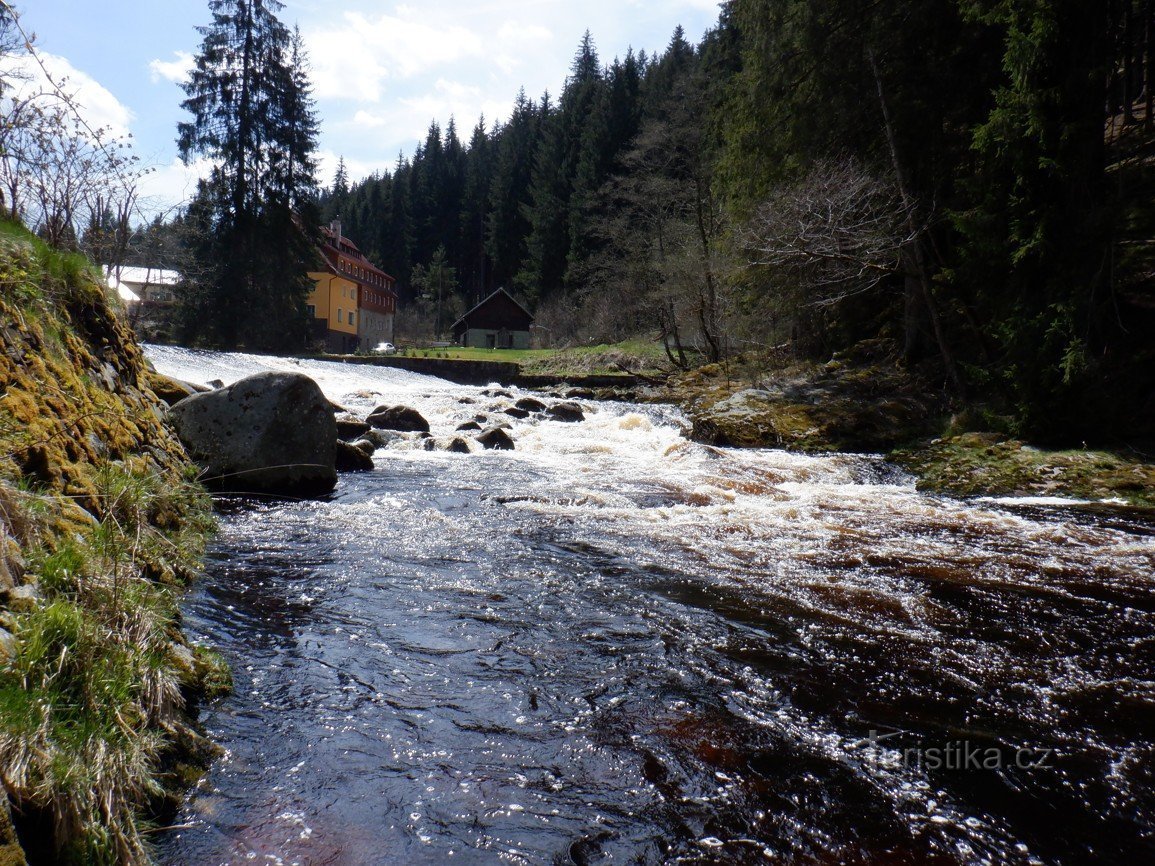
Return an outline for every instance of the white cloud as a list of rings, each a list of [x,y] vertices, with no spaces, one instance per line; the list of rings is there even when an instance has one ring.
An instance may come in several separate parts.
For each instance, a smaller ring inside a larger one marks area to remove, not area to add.
[[[114,137],[120,138],[130,134],[130,126],[134,117],[132,111],[115,97],[111,92],[89,75],[77,69],[65,58],[43,52],[37,52],[43,67],[31,56],[7,57],[3,65],[6,72],[16,72],[24,78],[15,82],[12,95],[23,96],[38,92],[59,93],[67,97],[87,124],[94,130],[105,129]]]
[[[179,84],[186,81],[194,65],[194,58],[191,53],[184,51],[174,51],[176,59],[169,61],[154,59],[149,64],[151,79],[155,84],[161,80],[167,80]]]
[[[213,161],[201,158],[186,166],[178,159],[166,165],[160,166],[143,177],[138,186],[140,208],[148,218],[158,213],[163,213],[167,216],[172,216],[168,212],[172,207],[186,204],[195,193],[198,179],[209,176],[213,166]]]
[[[316,96],[320,99],[350,99],[363,102],[377,102],[382,98],[385,82],[390,79],[405,79],[466,58],[479,58],[485,54],[484,40],[478,34],[458,25],[439,26],[415,19],[416,13],[405,7],[399,7],[394,15],[370,15],[357,12],[345,12],[338,27],[323,27],[306,34]]]

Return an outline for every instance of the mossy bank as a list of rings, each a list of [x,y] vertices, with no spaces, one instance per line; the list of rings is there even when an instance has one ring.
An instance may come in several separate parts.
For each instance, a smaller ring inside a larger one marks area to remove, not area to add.
[[[897,347],[884,339],[864,342],[822,364],[781,358],[751,357],[735,359],[671,377],[665,387],[648,391],[645,398],[680,404],[693,421],[693,438],[712,444],[745,447],[768,447],[815,453],[845,451],[881,453],[916,477],[919,490],[955,496],[1051,496],[1155,507],[1155,466],[1138,456],[1082,447],[1065,450],[1038,448],[1000,432],[985,431],[984,413],[951,400],[934,365],[911,368],[902,362]]]
[[[148,824],[171,808],[174,796],[212,751],[193,723],[196,702],[228,677],[212,653],[188,645],[179,628],[178,596],[198,566],[212,522],[211,509],[182,448],[163,423],[163,405],[148,387],[149,372],[130,332],[109,307],[102,284],[83,258],[52,251],[18,226],[0,223],[0,772],[8,797],[0,805],[0,863],[142,863],[148,860]]]

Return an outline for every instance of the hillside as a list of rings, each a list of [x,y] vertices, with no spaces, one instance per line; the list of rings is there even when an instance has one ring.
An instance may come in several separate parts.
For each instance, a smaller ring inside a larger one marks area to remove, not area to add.
[[[160,402],[146,385],[148,375],[140,349],[106,302],[103,288],[82,257],[56,253],[12,223],[0,223],[0,774],[9,797],[0,807],[0,863],[146,863],[148,853],[140,829],[142,816],[161,814],[186,773],[210,751],[191,719],[197,697],[223,675],[211,653],[189,646],[180,632],[177,602],[182,588],[195,572],[211,522],[208,501],[196,484],[182,447],[161,422]]]

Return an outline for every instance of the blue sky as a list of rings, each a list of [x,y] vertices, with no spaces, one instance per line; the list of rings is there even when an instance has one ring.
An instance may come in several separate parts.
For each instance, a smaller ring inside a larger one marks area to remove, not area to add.
[[[536,0],[453,0],[414,5],[376,0],[289,0],[279,15],[287,25],[299,24],[309,50],[320,123],[321,182],[330,183],[338,156],[344,156],[352,179],[393,166],[400,151],[410,155],[434,118],[443,126],[454,115],[461,137],[466,139],[482,113],[489,124],[505,118],[520,86],[535,100],[545,90],[558,93],[584,30],[590,30],[604,65],[630,48],[651,52],[664,48],[677,24],[682,24],[690,41],[696,41],[717,21],[717,0],[583,0]],[[56,77],[66,75],[92,123],[132,133],[141,160],[157,169],[142,183],[151,209],[162,210],[178,203],[192,190],[197,168],[182,168],[175,154],[176,124],[187,117],[179,107],[184,95],[178,84],[201,42],[195,27],[209,22],[208,3],[183,0],[106,0],[100,4],[75,0],[27,0],[16,3],[24,28],[36,32],[36,45]]]

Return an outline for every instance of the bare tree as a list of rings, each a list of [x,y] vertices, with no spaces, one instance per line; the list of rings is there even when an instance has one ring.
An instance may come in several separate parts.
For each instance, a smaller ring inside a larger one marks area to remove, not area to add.
[[[127,245],[130,217],[135,214],[140,178],[149,171],[141,168],[127,137],[116,136],[108,128],[95,128],[87,122],[67,81],[54,79],[36,53],[33,36],[25,32],[13,7],[0,0],[0,58],[24,53],[39,67],[44,82],[37,86],[27,72],[14,71],[0,77],[0,203],[15,218],[21,219],[54,246],[77,249],[82,246],[101,265],[109,266],[121,262]]]
[[[917,238],[918,228],[913,222],[907,205],[894,182],[872,174],[851,159],[818,162],[811,171],[795,183],[780,186],[767,197],[738,235],[751,265],[768,268],[782,286],[792,286],[799,302],[817,306],[829,306],[877,287],[884,280],[902,270],[904,249]]]

